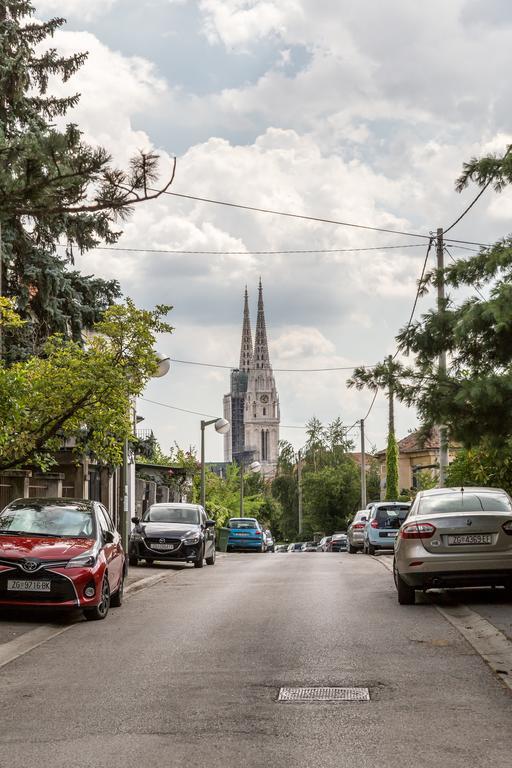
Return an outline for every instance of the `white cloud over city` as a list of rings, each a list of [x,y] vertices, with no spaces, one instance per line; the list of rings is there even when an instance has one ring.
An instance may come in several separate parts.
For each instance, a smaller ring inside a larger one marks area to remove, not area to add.
[[[106,145],[121,164],[138,148],[154,148],[161,153],[163,178],[169,171],[171,155],[179,155],[174,191],[385,228],[427,232],[452,221],[476,191],[456,195],[453,185],[465,159],[485,151],[502,151],[512,138],[508,117],[511,85],[505,74],[512,35],[512,13],[506,3],[457,0],[447,5],[436,0],[425,7],[399,0],[384,4],[347,0],[203,0],[199,4],[161,0],[100,3],[48,0],[35,4],[39,14],[68,15],[70,23],[54,40],[63,51],[89,50],[87,65],[62,89],[80,91],[83,99],[71,118],[80,124],[88,140]],[[413,238],[271,216],[167,197],[139,208],[125,226],[119,247],[149,249],[145,252],[94,251],[77,262],[86,271],[120,279],[124,292],[143,304],[171,303],[175,335],[160,342],[174,358],[230,365],[238,360],[243,290],[248,283],[254,320],[258,276],[264,284],[272,360],[276,368],[320,368],[374,362],[394,349],[394,335],[409,315],[425,249]],[[327,421],[339,415],[349,424],[364,415],[371,397],[345,388],[348,373],[296,374],[276,373],[284,425],[299,425],[314,414]],[[170,377],[150,383],[146,398],[215,415],[221,412],[229,371],[176,364]],[[455,231],[457,237],[486,242],[509,231],[512,196],[487,194]],[[198,443],[197,418],[141,401],[139,409],[164,445]],[[246,255],[248,251],[364,248],[403,243],[401,249],[308,254]],[[381,396],[368,423],[370,442],[383,444],[386,408]],[[150,253],[151,249],[233,251],[242,253],[218,256]],[[400,432],[416,425],[415,413],[399,408]],[[221,440],[211,435],[208,448],[210,458],[222,458]],[[300,430],[283,430],[282,436],[300,445],[304,435]],[[196,31],[180,48],[181,25]],[[420,311],[429,307],[429,297],[420,302]],[[140,17],[139,35],[132,27]]]

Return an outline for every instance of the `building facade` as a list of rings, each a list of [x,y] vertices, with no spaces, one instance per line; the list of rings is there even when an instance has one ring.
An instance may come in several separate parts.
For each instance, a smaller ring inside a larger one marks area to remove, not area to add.
[[[258,296],[258,310],[254,346],[252,338],[247,289],[245,293],[243,321],[239,368],[232,371],[230,392],[224,397],[224,416],[231,422],[231,431],[225,437],[225,462],[233,461],[247,463],[254,461],[260,462],[265,477],[272,477],[276,470],[279,448],[279,435],[280,413],[279,398],[269,356],[262,285],[260,280]]]

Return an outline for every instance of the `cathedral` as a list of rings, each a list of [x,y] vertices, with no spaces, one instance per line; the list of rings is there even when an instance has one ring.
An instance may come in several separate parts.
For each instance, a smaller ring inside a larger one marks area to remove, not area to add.
[[[273,477],[276,469],[279,447],[279,434],[280,412],[278,395],[269,356],[265,319],[262,284],[260,278],[256,330],[253,347],[247,288],[245,294],[239,368],[232,370],[230,392],[224,396],[224,415],[231,425],[231,431],[225,436],[224,457],[226,462],[242,462],[247,465],[254,461],[260,462],[263,475],[268,478]]]

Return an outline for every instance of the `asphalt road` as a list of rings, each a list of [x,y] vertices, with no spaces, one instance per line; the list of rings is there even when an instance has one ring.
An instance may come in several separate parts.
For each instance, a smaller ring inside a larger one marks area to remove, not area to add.
[[[0,687],[0,766],[7,768],[83,768],[203,765],[228,768],[270,766],[335,768],[467,768],[510,768],[512,757],[512,697],[455,629],[429,604],[399,608],[390,573],[375,559],[347,554],[229,555],[219,560],[215,568],[173,570],[163,582],[133,595],[103,622],[81,623],[2,668]],[[371,702],[298,704],[276,702],[280,686],[369,686]]]

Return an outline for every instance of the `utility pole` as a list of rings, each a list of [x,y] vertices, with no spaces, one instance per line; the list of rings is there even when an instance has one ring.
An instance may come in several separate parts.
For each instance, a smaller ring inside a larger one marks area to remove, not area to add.
[[[444,278],[443,274],[444,264],[444,252],[443,229],[438,227],[436,240],[437,266],[439,272],[438,291],[437,295],[438,303],[438,311],[444,310],[445,294]],[[448,449],[447,430],[445,425],[439,425],[439,487],[444,487],[446,476],[446,470],[448,466]],[[447,359],[446,352],[442,352],[439,357],[439,372],[442,378],[446,374],[447,368]]]
[[[302,459],[301,452],[299,449],[298,454],[298,462],[297,466],[298,476],[298,514],[299,534],[303,533],[302,532],[303,526],[303,515],[302,492]]]
[[[361,509],[365,509],[367,501],[366,478],[365,451],[365,430],[364,419],[360,419],[360,423],[361,445]]]

